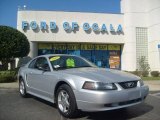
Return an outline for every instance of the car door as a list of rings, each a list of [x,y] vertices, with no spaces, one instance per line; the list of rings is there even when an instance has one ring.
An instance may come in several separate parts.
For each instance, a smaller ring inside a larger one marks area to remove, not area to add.
[[[51,73],[50,68],[46,71],[45,71],[42,69],[40,69],[41,66],[48,65],[49,68],[49,64],[46,58],[44,57],[40,57],[36,59],[30,64],[32,65],[29,65],[30,72],[27,74],[27,78],[28,86],[29,86],[32,93],[37,95],[41,97],[47,97],[47,98],[51,96],[51,91],[50,93],[51,86],[50,86],[53,79],[52,80],[52,76]]]

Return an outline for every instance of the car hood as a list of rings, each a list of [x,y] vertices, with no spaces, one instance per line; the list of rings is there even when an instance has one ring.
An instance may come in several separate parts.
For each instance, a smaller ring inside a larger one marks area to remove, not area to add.
[[[109,69],[103,68],[95,68],[89,67],[91,68],[75,68],[63,70],[63,74],[66,74],[71,76],[84,78],[87,79],[96,81],[101,82],[118,82],[129,81],[138,80],[141,78],[139,77],[129,73],[118,70]]]

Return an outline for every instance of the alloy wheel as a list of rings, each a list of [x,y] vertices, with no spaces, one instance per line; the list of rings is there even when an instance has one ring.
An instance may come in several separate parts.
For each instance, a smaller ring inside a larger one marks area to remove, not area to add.
[[[68,93],[64,90],[61,90],[58,95],[58,106],[61,111],[61,112],[65,113],[69,111],[70,105],[69,101],[69,97]]]
[[[23,96],[25,92],[25,88],[24,83],[23,81],[20,81],[20,92]]]

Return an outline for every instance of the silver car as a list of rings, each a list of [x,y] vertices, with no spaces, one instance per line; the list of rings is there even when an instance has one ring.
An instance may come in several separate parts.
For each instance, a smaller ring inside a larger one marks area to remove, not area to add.
[[[29,94],[33,95],[56,104],[59,111],[63,116],[68,117],[72,117],[77,114],[78,110],[87,111],[103,111],[116,109],[123,108],[135,105],[142,103],[148,94],[149,89],[148,86],[144,85],[140,77],[124,72],[117,70],[108,69],[104,68],[99,68],[90,62],[85,59],[81,57],[72,55],[53,54],[51,55],[45,55],[39,56],[30,61],[29,63],[24,66],[20,68],[18,75],[19,79],[19,91],[21,96],[25,97]]]

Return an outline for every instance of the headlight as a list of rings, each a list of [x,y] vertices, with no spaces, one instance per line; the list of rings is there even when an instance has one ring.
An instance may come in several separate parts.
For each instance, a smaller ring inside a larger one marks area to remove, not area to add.
[[[143,80],[139,80],[140,86],[143,86],[144,84]]]
[[[96,82],[92,82],[86,81],[83,86],[82,88],[84,89],[93,90],[116,90],[117,89],[116,85],[112,83],[108,83]]]

